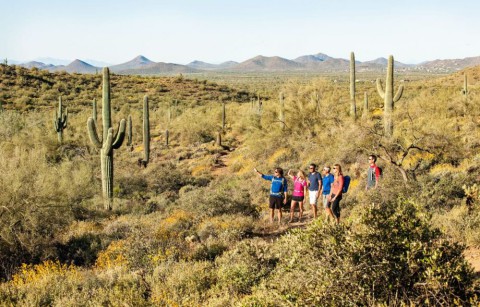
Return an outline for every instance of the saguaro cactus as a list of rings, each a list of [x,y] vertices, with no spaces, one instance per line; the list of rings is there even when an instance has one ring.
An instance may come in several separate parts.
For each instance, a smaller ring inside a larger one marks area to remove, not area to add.
[[[113,194],[113,176],[114,172],[113,163],[113,150],[120,148],[124,140],[126,124],[125,118],[120,121],[119,126],[115,135],[112,127],[111,120],[110,87],[109,69],[106,66],[103,70],[103,83],[102,106],[103,138],[100,141],[96,127],[96,123],[92,117],[89,118],[87,124],[90,139],[93,145],[100,149],[101,155],[102,190],[103,191],[104,205],[105,209],[109,210],[112,208]]]
[[[280,119],[279,117],[280,123],[282,130],[284,130],[286,125],[285,124],[285,107],[284,96],[283,92],[280,92],[279,98],[280,106]]]
[[[60,143],[62,143],[63,139],[63,131],[67,126],[68,113],[67,108],[65,108],[65,112],[63,113],[62,103],[62,99],[63,98],[59,97],[58,110],[56,110],[54,120],[54,126],[57,133],[58,141]]]
[[[221,131],[219,131],[217,132],[216,145],[221,147],[222,145],[222,140],[221,142],[222,138],[221,135]]]
[[[466,97],[468,93],[467,80],[467,75],[468,74],[464,73],[464,87],[462,91],[462,94]]]
[[[132,126],[132,117],[133,116],[129,115],[127,120],[127,124],[126,131],[127,141],[126,145],[129,146],[133,145],[132,144],[133,139]]]
[[[369,118],[368,117],[368,93],[366,92],[364,92],[364,106],[362,114],[362,118],[365,119]]]
[[[144,158],[142,162],[143,166],[146,167],[149,161],[150,151],[150,134],[149,113],[149,109],[148,96],[146,95],[144,96],[143,105],[143,136],[144,154]]]
[[[355,57],[354,52],[351,52],[350,57],[350,101],[351,103],[350,114],[355,120],[356,118],[356,110],[355,91],[355,79],[356,81],[355,72]]]
[[[396,94],[393,97],[394,87],[393,85],[394,81],[394,75],[393,77],[394,69],[394,59],[392,55],[390,55],[388,61],[387,74],[385,84],[385,90],[384,90],[380,79],[377,79],[377,91],[381,98],[384,99],[384,129],[386,137],[391,137],[393,134],[393,117],[394,103],[398,101],[402,97],[403,91],[403,85],[400,85]]]

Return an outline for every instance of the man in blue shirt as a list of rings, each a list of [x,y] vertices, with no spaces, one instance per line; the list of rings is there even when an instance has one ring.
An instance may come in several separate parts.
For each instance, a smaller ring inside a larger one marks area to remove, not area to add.
[[[317,202],[320,194],[319,193],[320,187],[322,184],[322,180],[321,176],[316,170],[316,165],[312,163],[309,167],[308,182],[309,198],[310,202],[310,206],[312,210],[314,220],[316,217],[317,219]]]
[[[277,209],[278,211],[278,222],[280,225],[282,217],[282,213],[281,208],[282,208],[282,204],[286,204],[287,200],[287,192],[288,188],[286,179],[283,175],[283,168],[275,168],[274,175],[265,175],[261,173],[254,167],[254,171],[261,177],[266,180],[271,181],[270,195],[269,199],[270,217],[270,222],[273,223],[274,219],[274,210]]]
[[[335,221],[335,218],[332,212],[330,207],[330,203],[328,200],[328,194],[329,196],[331,190],[331,186],[335,180],[334,176],[330,172],[330,167],[326,165],[323,169],[324,178],[323,176],[322,181],[322,197],[323,205],[325,209],[326,217],[327,220],[329,216],[333,216]]]

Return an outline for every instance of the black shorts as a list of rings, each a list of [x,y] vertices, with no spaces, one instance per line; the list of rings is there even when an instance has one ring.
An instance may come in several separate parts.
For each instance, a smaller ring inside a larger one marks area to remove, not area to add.
[[[269,201],[269,208],[272,209],[281,209],[283,205],[283,201],[284,199],[285,198],[281,197],[270,196]]]
[[[304,200],[304,196],[292,196],[292,201],[294,201],[303,202]]]
[[[337,218],[341,217],[340,216],[340,212],[341,210],[339,205],[341,198],[342,200],[342,195],[340,195],[332,202],[330,202],[331,206],[331,208],[333,215]],[[331,194],[332,198],[336,197],[335,196],[335,194]]]

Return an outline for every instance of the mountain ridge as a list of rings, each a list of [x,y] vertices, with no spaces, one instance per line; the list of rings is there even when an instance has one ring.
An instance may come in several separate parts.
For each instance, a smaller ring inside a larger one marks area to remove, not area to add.
[[[278,56],[267,56],[259,55],[241,62],[229,61],[218,64],[213,64],[197,60],[191,62],[185,65],[172,63],[154,62],[142,55],[139,55],[127,62],[109,66],[112,72],[122,74],[163,74],[196,73],[212,71],[241,72],[320,72],[341,72],[349,70],[349,59],[335,58],[322,53],[317,53],[310,55],[304,55],[291,60]],[[415,71],[437,73],[451,73],[469,67],[480,65],[480,56],[461,59],[439,59],[431,61],[426,61],[419,64],[407,64],[395,61],[395,68],[401,70]],[[67,65],[57,65],[47,64],[37,61],[31,61],[18,65],[29,68],[46,69],[50,71],[65,71],[71,73],[96,73],[101,68],[77,59]],[[389,61],[383,57],[367,61],[356,61],[358,71],[383,71]]]

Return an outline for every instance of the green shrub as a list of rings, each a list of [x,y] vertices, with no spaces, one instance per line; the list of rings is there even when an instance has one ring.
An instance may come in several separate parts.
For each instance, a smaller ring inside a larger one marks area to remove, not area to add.
[[[270,291],[280,304],[284,300],[292,304],[305,305],[389,305],[408,304],[419,305],[468,304],[474,297],[473,271],[462,255],[463,247],[443,239],[439,231],[431,228],[423,211],[411,202],[402,199],[364,208],[356,224],[332,227],[318,221],[304,231],[295,231],[281,239],[276,248],[280,261],[276,268],[258,291]],[[262,296],[256,298],[255,292],[251,300],[260,300]]]

